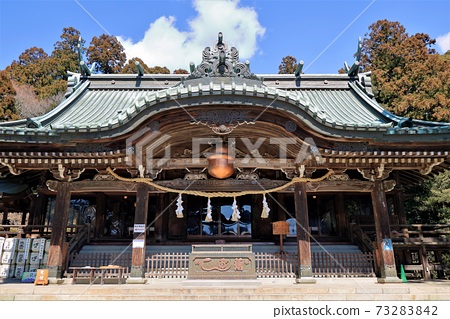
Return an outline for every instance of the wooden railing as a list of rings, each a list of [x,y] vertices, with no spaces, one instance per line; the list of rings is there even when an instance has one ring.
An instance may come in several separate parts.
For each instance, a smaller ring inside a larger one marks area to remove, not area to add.
[[[374,276],[373,266],[374,260],[372,253],[338,253],[312,252],[312,263],[313,275],[317,277],[335,277],[339,276],[346,277]],[[187,278],[189,263],[189,253],[179,253],[165,253],[149,255],[146,259],[146,267],[145,278]],[[295,278],[298,270],[298,259],[297,254],[283,253],[275,253],[275,254],[259,252],[255,253],[256,273],[258,278]],[[71,276],[70,267],[83,267],[87,266],[96,267],[111,265],[118,265],[126,268],[124,276],[128,276],[131,265],[131,253],[83,253],[70,255],[69,266],[66,276]]]
[[[444,255],[450,253],[450,224],[397,224],[391,226],[391,237],[396,255],[397,270],[399,273],[402,266],[407,276],[418,279],[430,279],[437,278],[441,279],[450,278],[450,265],[445,260]],[[375,236],[375,225],[360,225],[362,232],[371,236]],[[355,240],[356,244],[359,241]]]
[[[403,241],[407,243],[419,242],[421,243],[432,242],[436,243],[441,242],[450,242],[450,224],[406,224],[402,225],[391,225],[391,235],[393,239],[397,238],[404,239]]]
[[[355,224],[350,224],[351,230],[351,240],[364,252],[374,252],[374,248],[373,241],[362,229],[359,225]]]
[[[147,258],[147,265],[146,278],[186,278],[188,273],[189,253],[163,253],[161,254],[154,254]]]
[[[395,225],[390,225],[392,239],[398,241],[402,241],[414,243],[415,242],[446,242],[450,237],[450,224],[399,224]],[[375,233],[375,226],[372,224],[363,225],[359,225],[352,224],[352,228],[356,226],[356,228],[360,228],[365,234],[372,235]]]
[[[267,253],[255,253],[256,273],[258,278],[295,278],[298,261],[297,254],[283,253],[277,253],[273,254]]]
[[[319,277],[335,277],[339,276],[348,277],[375,276],[374,269],[374,257],[373,253],[338,253],[312,252],[312,261],[313,275]],[[256,272],[257,278],[295,278],[298,270],[298,258],[297,254],[285,253],[275,253],[275,254],[259,252],[255,254]],[[161,254],[155,254],[147,258],[147,265],[146,278],[186,278],[188,273],[189,257],[189,253],[165,253]]]
[[[78,231],[71,239],[69,242],[69,248],[68,255],[75,254],[73,253],[78,253],[85,244],[90,242],[91,230],[90,224],[84,224]]]
[[[350,253],[338,253],[314,252],[312,255],[313,276],[322,277],[364,277],[368,276],[372,277],[375,276],[374,267],[374,255],[372,252]]]

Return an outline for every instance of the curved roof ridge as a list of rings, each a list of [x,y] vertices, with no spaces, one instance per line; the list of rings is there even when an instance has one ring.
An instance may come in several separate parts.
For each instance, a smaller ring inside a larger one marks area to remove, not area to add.
[[[413,126],[414,124],[429,127],[445,127],[450,126],[450,123],[444,122],[435,122],[422,120],[418,120],[404,117],[396,115],[397,114],[392,113],[385,109],[372,98],[370,93],[367,92],[359,81],[349,82],[349,86],[363,99],[366,101],[369,106],[371,106],[373,110],[377,111],[380,115],[391,121],[397,125],[401,128],[404,123],[409,121]]]
[[[377,130],[391,128],[391,123],[371,122],[345,123],[332,118],[330,115],[325,113],[306,96],[297,91],[291,91],[270,87],[253,85],[248,87],[246,83],[236,84],[235,82],[218,84],[211,81],[209,85],[203,85],[201,82],[196,85],[190,85],[167,88],[162,90],[149,92],[135,101],[122,112],[111,118],[107,119],[102,123],[98,123],[100,127],[110,127],[130,121],[140,112],[157,104],[173,99],[181,99],[194,96],[227,94],[260,97],[283,101],[296,106],[308,114],[321,124],[334,128],[347,129]]]

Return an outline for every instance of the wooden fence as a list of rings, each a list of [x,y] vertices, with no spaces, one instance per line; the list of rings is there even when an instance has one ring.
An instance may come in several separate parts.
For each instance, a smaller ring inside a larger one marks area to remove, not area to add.
[[[256,269],[257,277],[262,278],[295,278],[298,261],[297,254],[281,253],[270,254],[268,253],[256,253],[255,256]]]
[[[349,277],[374,276],[374,258],[372,253],[340,253],[312,252],[312,263],[313,275],[316,277]],[[146,259],[146,270],[145,274],[146,278],[187,278],[189,262],[189,253],[180,253],[163,253],[150,255]],[[298,270],[298,259],[297,254],[283,253],[284,254],[277,253],[273,254],[267,253],[255,253],[256,273],[258,278],[295,278]],[[82,267],[86,266],[97,267],[111,265],[116,265],[126,267],[125,276],[129,273],[131,262],[131,253],[83,253],[71,256],[69,263],[69,267]],[[70,276],[70,270],[67,274]]]
[[[189,259],[189,253],[163,253],[161,254],[154,254],[147,258],[147,265],[146,278],[187,278]]]
[[[374,269],[374,254],[369,252],[363,253],[332,253],[332,254],[325,252],[314,252],[312,255],[312,261],[313,273],[315,277],[354,277],[375,276]]]
[[[373,253],[338,253],[312,252],[312,261],[313,275],[316,277],[352,277],[375,276],[374,269],[374,260]],[[297,254],[281,253],[274,254],[266,253],[255,253],[256,273],[258,278],[295,278],[298,270],[298,259]],[[156,254],[147,258],[147,266],[146,277],[151,278],[186,278],[188,271],[189,253],[165,253],[163,254]]]
[[[124,276],[128,275],[131,265],[131,261],[132,253],[103,253],[86,253],[76,254],[70,255],[68,263],[69,267],[83,267],[87,266],[94,267],[98,267],[111,265],[115,265],[125,267]],[[72,272],[68,267],[65,275],[70,276]]]

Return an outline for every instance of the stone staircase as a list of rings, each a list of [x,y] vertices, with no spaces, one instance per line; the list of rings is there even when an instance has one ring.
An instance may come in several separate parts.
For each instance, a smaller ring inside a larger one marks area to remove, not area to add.
[[[427,301],[450,300],[450,282],[438,281],[381,284],[377,283],[376,278],[318,278],[316,284],[296,284],[292,281],[288,282],[279,280],[259,280],[260,286],[249,285],[244,282],[227,283],[227,286],[221,286],[221,282],[204,281],[201,286],[190,286],[187,280],[166,280],[150,281],[145,284],[107,285],[70,284],[70,279],[66,279],[64,283],[59,285],[54,284],[47,286],[36,286],[32,284],[6,283],[0,284],[0,300],[21,301],[102,301],[114,300],[121,301],[189,301],[193,300],[240,301],[262,300],[267,301],[295,300],[304,301],[414,301],[422,300]]]

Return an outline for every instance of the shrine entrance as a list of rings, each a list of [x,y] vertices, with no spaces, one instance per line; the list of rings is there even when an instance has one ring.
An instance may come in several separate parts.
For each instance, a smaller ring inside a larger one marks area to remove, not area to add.
[[[250,195],[242,196],[236,199],[236,205],[240,216],[238,217],[233,215],[234,210],[233,204],[234,198],[223,198],[219,197],[210,199],[210,216],[208,216],[208,199],[204,197],[192,196],[188,196],[187,201],[187,237],[194,239],[197,237],[208,238],[218,237],[217,238],[229,238],[233,237],[246,238],[251,238],[252,232],[252,199]]]
[[[310,233],[315,237],[323,238],[327,237],[331,238],[339,236],[340,232],[339,232],[337,220],[336,197],[335,195],[308,195],[308,210]],[[290,224],[289,231],[289,236],[296,236],[296,228],[295,211],[294,196],[286,193],[285,198],[286,220]]]

